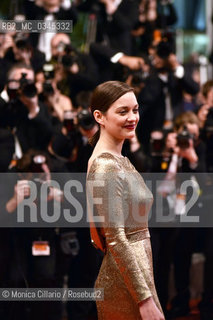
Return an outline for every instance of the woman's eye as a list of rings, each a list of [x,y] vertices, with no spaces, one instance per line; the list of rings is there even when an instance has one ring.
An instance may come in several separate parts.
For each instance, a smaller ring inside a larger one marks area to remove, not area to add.
[[[127,111],[123,110],[123,111],[118,112],[122,115],[126,114]]]
[[[133,111],[134,113],[138,113],[139,111],[138,107],[137,109],[134,109]]]

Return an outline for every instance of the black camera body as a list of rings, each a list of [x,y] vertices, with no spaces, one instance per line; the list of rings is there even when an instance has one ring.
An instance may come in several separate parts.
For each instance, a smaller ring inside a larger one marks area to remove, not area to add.
[[[31,98],[35,97],[37,93],[37,90],[34,82],[30,80],[26,79],[26,74],[24,73],[22,73],[22,76],[20,80],[19,79],[20,85],[20,90],[21,94],[22,94],[26,97]]]
[[[186,126],[184,126],[184,128],[182,132],[177,135],[177,146],[181,148],[182,149],[186,149],[190,147],[190,139],[194,140],[194,135],[189,132]]]
[[[151,133],[150,142],[150,154],[155,157],[156,155],[157,157],[162,156],[165,146],[165,137],[163,132],[161,131],[156,131],[158,132],[153,132]]]
[[[147,78],[149,74],[141,70],[139,71],[133,71],[131,72],[132,78],[131,85],[134,86],[139,86],[143,83],[145,83],[146,79]]]
[[[75,63],[77,63],[79,67],[80,66],[80,62],[77,54],[75,49],[70,45],[69,44],[65,44],[62,42],[63,43],[59,43],[58,50],[64,52],[64,54],[61,61],[64,68],[69,68]]]
[[[43,92],[44,96],[52,96],[54,94],[54,90],[52,84],[50,82],[46,81],[43,83]]]
[[[74,116],[69,118],[64,117],[64,126],[66,127],[68,134],[72,134],[76,131],[78,131],[78,127],[80,127],[84,129],[85,130],[89,130],[93,128],[95,124],[95,121],[90,111],[86,109],[84,109],[80,111]],[[76,119],[77,121],[74,120]]]
[[[85,109],[81,110],[77,115],[78,125],[84,129],[85,130],[89,130],[93,128],[95,124],[95,120],[94,120],[93,116],[89,110]]]
[[[43,95],[47,97],[53,95],[54,93],[54,89],[52,85],[52,79],[54,79],[55,71],[54,73],[54,68],[53,64],[45,64],[43,67],[43,69],[45,80],[43,84]]]
[[[34,82],[30,80],[26,79],[27,74],[23,72],[20,80],[9,80],[7,84],[7,92],[10,99],[10,102],[15,103],[18,98],[21,94],[25,96],[26,97],[31,98],[35,97],[37,93],[37,89]],[[10,82],[17,82],[17,88],[10,88]]]

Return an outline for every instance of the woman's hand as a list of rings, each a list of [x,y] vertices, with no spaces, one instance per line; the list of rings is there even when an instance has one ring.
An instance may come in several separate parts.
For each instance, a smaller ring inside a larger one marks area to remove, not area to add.
[[[157,307],[152,297],[149,298],[139,303],[139,310],[142,320],[165,320],[165,318],[163,314],[161,312]]]

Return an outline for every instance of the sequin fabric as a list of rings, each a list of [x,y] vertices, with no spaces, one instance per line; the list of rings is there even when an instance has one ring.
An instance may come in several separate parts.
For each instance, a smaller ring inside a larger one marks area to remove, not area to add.
[[[153,199],[152,194],[145,184],[143,179],[126,157],[121,157],[105,152],[95,158],[91,165],[87,178],[87,194],[88,210],[91,216],[91,205],[93,208],[93,216],[101,218],[101,223],[91,224],[91,236],[93,244],[106,252],[95,284],[95,288],[104,288],[104,301],[96,301],[99,320],[133,320],[141,319],[139,312],[138,303],[147,298],[152,296],[158,308],[162,311],[155,289],[153,274],[152,256],[148,226],[148,214],[152,205]]]

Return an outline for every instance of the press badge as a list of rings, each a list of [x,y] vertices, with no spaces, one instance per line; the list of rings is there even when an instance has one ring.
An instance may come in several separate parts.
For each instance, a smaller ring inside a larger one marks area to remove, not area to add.
[[[32,255],[35,256],[49,256],[50,254],[50,246],[48,241],[34,241],[32,244]]]

